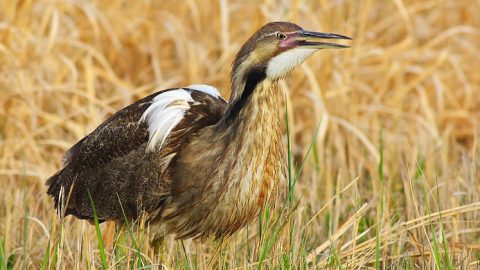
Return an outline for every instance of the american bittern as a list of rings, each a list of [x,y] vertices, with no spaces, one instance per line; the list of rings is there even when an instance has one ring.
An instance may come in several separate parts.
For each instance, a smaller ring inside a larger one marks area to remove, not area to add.
[[[262,27],[244,44],[234,60],[231,75],[231,96],[229,102],[223,99],[215,88],[205,85],[192,85],[187,87],[163,90],[146,97],[117,112],[66,152],[63,159],[63,167],[47,181],[49,195],[54,196],[55,206],[61,215],[73,215],[81,219],[93,220],[93,211],[89,198],[90,193],[100,221],[113,220],[124,221],[123,207],[127,218],[132,219],[145,215],[151,229],[151,239],[161,238],[166,234],[175,234],[176,238],[205,238],[212,235],[218,238],[232,234],[255,219],[267,203],[274,202],[286,178],[286,166],[285,153],[282,143],[281,122],[283,118],[279,106],[282,95],[276,83],[317,50],[327,48],[344,48],[349,46],[325,42],[324,39],[351,39],[341,35],[307,31],[295,24],[287,22],[271,22]]]

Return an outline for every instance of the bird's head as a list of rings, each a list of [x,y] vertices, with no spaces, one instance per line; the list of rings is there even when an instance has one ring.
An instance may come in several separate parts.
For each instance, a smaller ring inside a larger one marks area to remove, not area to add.
[[[254,70],[265,73],[265,79],[276,80],[286,77],[285,76],[294,68],[304,62],[305,59],[313,53],[321,49],[327,49],[346,48],[350,46],[326,42],[326,40],[339,39],[345,39],[349,40],[352,38],[345,36],[336,34],[307,31],[294,23],[286,22],[272,22],[265,25],[252,35],[242,47],[235,59],[233,65],[233,76],[243,76],[247,75],[249,71]]]

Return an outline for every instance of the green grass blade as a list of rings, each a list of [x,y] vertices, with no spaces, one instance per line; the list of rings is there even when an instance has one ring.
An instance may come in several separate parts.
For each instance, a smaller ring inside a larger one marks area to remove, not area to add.
[[[383,224],[384,204],[384,187],[385,179],[383,167],[383,135],[382,130],[380,130],[379,149],[379,156],[378,173],[380,181],[380,203],[378,209],[379,213],[378,215],[379,221],[377,224],[376,237],[375,256],[376,260],[375,261],[375,268],[378,270],[381,268],[380,251],[381,241],[380,236],[380,232]]]
[[[127,231],[130,237],[135,251],[135,255],[138,263],[139,263],[141,267],[145,267],[145,264],[144,259],[140,251],[140,249],[133,234],[132,228],[131,224],[129,224],[127,217],[119,196],[117,192],[117,198],[121,208],[123,217],[127,228]]]
[[[441,262],[441,256],[438,244],[436,240],[436,239],[433,229],[432,232],[432,236],[433,248],[433,252],[436,268],[440,270],[443,269]]]
[[[0,263],[1,269],[7,269],[7,257],[5,253],[4,244],[3,238],[1,241],[0,239]]]
[[[440,230],[442,239],[442,243],[444,251],[445,257],[445,268],[449,270],[453,270],[453,266],[450,258],[448,245],[447,243],[447,239],[445,236],[443,222],[442,213],[440,203],[440,199],[439,188],[436,189],[437,203],[437,211],[439,212]],[[439,186],[437,177],[435,177],[435,180],[436,186]]]
[[[46,270],[48,268],[49,256],[51,244],[51,239],[49,239],[48,242],[47,246],[44,252],[44,254],[42,260],[41,268],[42,270]]]
[[[22,252],[22,269],[27,269],[28,245],[28,222],[29,210],[27,196],[27,184],[25,174],[26,176],[25,170],[26,172],[25,165],[24,163],[23,166],[23,174],[22,178],[23,192],[23,202],[24,206],[23,225],[23,231]]]
[[[89,191],[88,189],[87,191],[88,195],[91,205],[93,211],[95,227],[98,242],[98,246],[100,253],[101,260],[103,269],[108,269],[108,265],[107,263],[104,245],[101,232],[98,218],[93,200]]]
[[[185,247],[183,240],[180,240],[183,252],[185,258],[185,262],[186,268],[184,268],[190,270],[191,268],[191,263]]]

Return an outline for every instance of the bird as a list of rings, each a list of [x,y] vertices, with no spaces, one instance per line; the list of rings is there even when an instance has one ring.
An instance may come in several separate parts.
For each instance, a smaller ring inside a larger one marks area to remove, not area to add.
[[[148,224],[151,241],[173,234],[176,239],[205,239],[213,236],[217,239],[229,236],[255,220],[267,205],[275,205],[280,197],[288,191],[286,151],[282,141],[282,122],[284,118],[280,108],[283,96],[277,83],[315,52],[324,49],[348,48],[349,46],[325,41],[332,40],[352,40],[347,36],[330,33],[308,31],[292,22],[269,22],[260,28],[243,44],[233,60],[230,79],[231,94],[228,101],[221,97],[217,88],[208,85],[198,84],[158,91],[137,101],[115,113],[64,153],[61,168],[46,181],[48,195],[53,196],[54,206],[61,217],[70,215],[93,222],[96,217],[99,222],[112,221],[137,220],[142,217]]]

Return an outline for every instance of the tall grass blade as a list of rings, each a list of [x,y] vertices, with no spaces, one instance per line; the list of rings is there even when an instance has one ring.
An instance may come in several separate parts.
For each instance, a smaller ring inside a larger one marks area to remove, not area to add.
[[[42,270],[46,270],[48,267],[50,252],[51,243],[51,239],[49,239],[48,242],[47,246],[44,252],[44,254],[42,260],[41,268]]]
[[[129,222],[124,209],[123,204],[122,204],[119,196],[117,192],[117,198],[122,211],[123,218],[126,225],[127,231],[129,235],[132,242],[135,253],[135,254],[137,261],[141,267],[145,267],[145,264],[144,259],[140,251],[140,249],[135,238],[133,233],[132,226]]]
[[[375,269],[380,270],[381,268],[381,259],[380,250],[381,244],[380,233],[383,225],[384,213],[384,187],[385,179],[383,167],[383,135],[382,130],[380,130],[379,143],[379,158],[380,156],[378,167],[378,173],[380,181],[380,200],[378,209],[379,213],[377,216],[379,217],[379,221],[377,224],[376,236],[375,255],[376,260],[375,261]]]
[[[29,221],[28,217],[29,215],[29,211],[27,195],[27,186],[26,173],[25,162],[23,162],[23,171],[22,180],[23,198],[23,229],[22,250],[22,269],[26,269],[27,268],[28,246],[28,229]]]
[[[89,190],[87,190],[88,195],[92,209],[94,217],[95,228],[98,242],[98,247],[99,249],[102,266],[104,270],[108,269],[108,265],[106,257],[104,245],[101,231],[97,214],[95,206]]]
[[[4,240],[2,239],[0,239],[0,265],[1,269],[7,269],[7,257],[5,253],[4,242]]]

